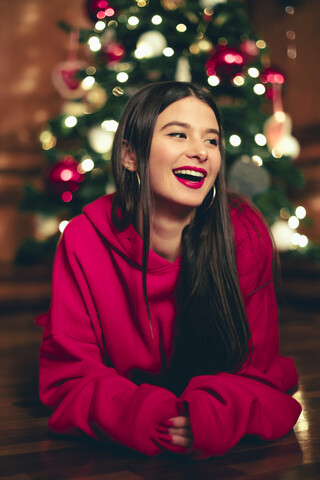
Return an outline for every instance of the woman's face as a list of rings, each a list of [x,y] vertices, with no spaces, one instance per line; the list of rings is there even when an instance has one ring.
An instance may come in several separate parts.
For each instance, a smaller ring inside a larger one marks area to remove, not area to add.
[[[204,199],[213,185],[221,165],[221,156],[219,148],[219,126],[214,112],[208,105],[197,98],[190,96],[177,101],[168,106],[158,117],[156,122],[150,150],[149,163],[150,181],[151,189],[154,195],[156,208],[168,208],[173,214],[174,208],[183,206],[188,207],[192,210],[201,205]]]

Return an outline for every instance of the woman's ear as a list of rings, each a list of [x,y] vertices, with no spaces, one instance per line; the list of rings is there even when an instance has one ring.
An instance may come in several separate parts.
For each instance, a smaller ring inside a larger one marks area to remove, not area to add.
[[[124,140],[122,146],[122,156],[121,154],[122,165],[127,169],[131,171],[136,171],[138,166],[137,162],[137,158],[135,152],[126,140]]]

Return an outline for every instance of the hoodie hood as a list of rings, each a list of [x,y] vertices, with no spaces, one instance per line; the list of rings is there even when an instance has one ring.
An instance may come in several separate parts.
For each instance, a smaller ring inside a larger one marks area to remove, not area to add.
[[[123,231],[117,230],[112,221],[111,214],[111,210],[112,202],[114,198],[114,194],[110,194],[99,198],[85,207],[84,206],[83,212],[98,234],[108,245],[112,249],[128,261],[133,266],[140,269],[142,268],[142,255],[143,243],[140,236],[131,224]],[[147,271],[151,271],[170,268],[174,266],[180,269],[180,257],[177,258],[175,262],[171,263],[151,250],[149,250],[148,266]]]

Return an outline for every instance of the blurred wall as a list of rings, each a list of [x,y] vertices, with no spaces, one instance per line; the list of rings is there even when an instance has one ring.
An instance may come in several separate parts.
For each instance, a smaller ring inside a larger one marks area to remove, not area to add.
[[[249,14],[255,29],[267,43],[273,65],[277,66],[284,71],[286,78],[283,93],[284,110],[292,117],[293,127],[293,134],[300,142],[301,152],[295,163],[301,169],[306,181],[305,187],[300,191],[291,191],[291,197],[296,204],[302,203],[307,210],[308,215],[312,218],[313,224],[310,228],[303,230],[310,238],[319,243],[320,239],[320,91],[319,87],[320,73],[319,53],[320,49],[320,32],[319,28],[320,16],[320,0],[296,0],[292,2],[294,6],[294,14],[286,13],[285,8],[280,6],[277,0],[268,1],[262,0],[247,0]],[[287,49],[296,49],[296,58],[290,58],[287,53]],[[294,32],[296,38],[290,39],[293,35],[289,32]]]
[[[2,49],[0,66],[0,262],[11,262],[21,241],[32,232],[32,216],[18,212],[18,205],[22,196],[23,185],[27,182],[37,183],[41,182],[44,161],[37,136],[47,120],[60,113],[62,101],[52,84],[51,73],[54,66],[61,61],[66,60],[68,36],[55,25],[62,19],[79,26],[89,26],[83,8],[84,0],[55,0],[51,2],[39,0],[0,0],[0,37]],[[306,189],[298,193],[294,192],[295,200],[304,204],[314,220],[314,227],[307,232],[316,240],[320,241],[320,158],[320,137],[319,133],[320,115],[318,86],[319,70],[319,35],[318,26],[320,7],[319,0],[303,0],[290,19],[295,22],[293,27],[288,25],[288,15],[276,4],[276,0],[247,0],[254,27],[269,44],[273,63],[280,66],[288,74],[284,93],[285,109],[293,118],[294,132],[302,146],[301,157],[296,161],[302,168],[307,181]],[[288,28],[296,30],[297,59],[290,62],[286,54],[286,32]]]
[[[2,49],[0,60],[0,232],[0,262],[10,262],[14,258],[17,247],[32,231],[32,216],[18,211],[18,206],[22,196],[23,185],[30,182],[36,184],[41,181],[44,161],[38,137],[47,120],[61,112],[62,100],[52,84],[51,75],[53,67],[58,63],[67,59],[68,36],[57,26],[57,22],[62,19],[74,25],[89,26],[83,8],[84,0],[54,0],[50,2],[39,0],[0,0],[0,38]]]

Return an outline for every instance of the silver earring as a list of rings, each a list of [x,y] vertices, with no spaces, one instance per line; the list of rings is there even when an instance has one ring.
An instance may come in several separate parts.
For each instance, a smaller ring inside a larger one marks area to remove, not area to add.
[[[213,191],[212,198],[210,204],[206,207],[204,211],[206,211],[211,208],[212,204],[213,205],[216,194],[216,188],[214,184],[213,187]]]
[[[135,171],[137,178],[138,186],[140,190],[141,180],[140,182],[140,177],[138,171]]]

